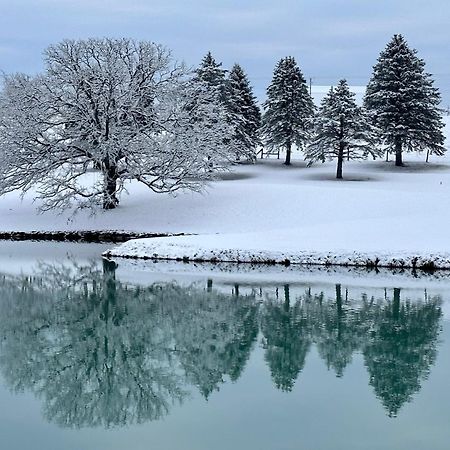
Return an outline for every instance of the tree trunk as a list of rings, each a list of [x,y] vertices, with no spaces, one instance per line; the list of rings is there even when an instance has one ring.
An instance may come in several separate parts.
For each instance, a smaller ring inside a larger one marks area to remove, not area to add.
[[[389,162],[389,152],[387,149],[386,154],[386,160],[384,161]]]
[[[429,160],[430,150],[428,148],[426,156],[426,161],[428,164]]]
[[[342,308],[342,301],[341,286],[340,284],[336,284],[335,286],[336,292],[336,302],[338,317],[340,317],[341,316],[343,311]]]
[[[344,145],[341,141],[338,154],[337,167],[336,178],[338,179],[342,179],[343,177],[343,169],[344,149]]]
[[[284,308],[286,312],[289,311],[290,303],[290,288],[289,284],[285,284],[287,285],[284,285]]]
[[[341,286],[340,284],[336,284],[336,296],[337,316],[337,339],[339,340],[341,339],[342,331],[342,321],[341,319],[343,315],[342,300],[341,290]]]
[[[114,163],[114,165],[107,165],[104,172],[104,192],[103,209],[108,210],[116,208],[119,203],[119,201],[116,195],[117,191],[117,182],[118,178],[117,167]]]
[[[395,166],[403,166],[402,155],[402,144],[401,139],[400,137],[396,137],[395,140]]]
[[[400,289],[398,288],[394,288],[393,308],[393,319],[397,321],[399,319],[400,315]]]
[[[344,131],[344,120],[342,116],[340,119],[340,129],[339,136],[340,138],[338,154],[337,167],[336,177],[337,179],[341,179],[343,178],[342,174],[342,170],[344,157],[345,145],[343,141]]]
[[[286,154],[285,165],[290,165],[291,163],[291,142],[289,141],[286,146]]]
[[[102,259],[103,267],[103,281],[106,288],[104,292],[103,303],[102,307],[103,319],[106,323],[110,319],[110,315],[115,312],[110,310],[110,306],[114,311],[114,307],[117,301],[115,271],[118,265],[113,261]]]

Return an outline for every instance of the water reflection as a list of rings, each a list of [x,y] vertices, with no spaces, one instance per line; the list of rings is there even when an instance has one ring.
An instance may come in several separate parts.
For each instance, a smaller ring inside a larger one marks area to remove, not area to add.
[[[390,416],[395,416],[404,403],[411,401],[413,395],[420,390],[422,380],[426,379],[436,358],[436,351],[437,337],[439,333],[441,312],[439,306],[439,299],[433,298],[428,302],[419,304],[408,301],[402,303],[400,289],[394,289],[393,300],[374,308],[372,315],[370,331],[366,344],[363,350],[366,367],[370,375],[370,384]]]
[[[331,295],[310,287],[303,292],[285,285],[278,296],[265,291],[234,288],[232,293],[214,287],[210,280],[206,285],[166,282],[140,286],[116,280],[116,264],[105,260],[102,265],[43,265],[34,277],[0,275],[0,368],[7,385],[16,392],[31,391],[42,400],[45,418],[65,427],[119,426],[157,420],[168,414],[172,406],[184,402],[194,387],[207,399],[226,379],[239,380],[259,336],[274,385],[284,391],[291,391],[305,365],[309,351],[314,345],[328,368],[341,378],[356,352],[362,353],[369,376],[370,385],[390,416],[396,416],[404,404],[412,400],[434,364],[442,317],[441,298],[407,299],[398,288],[386,293],[385,298],[377,298],[368,292],[360,298],[353,298],[338,284]]]
[[[285,391],[291,391],[298,376],[305,364],[306,357],[311,345],[310,324],[304,302],[300,299],[294,302],[290,300],[289,285],[284,285],[284,301],[280,302],[275,299],[268,299],[263,305],[261,313],[261,330],[264,337],[263,344],[266,351],[265,358],[270,368],[272,378],[276,386]]]

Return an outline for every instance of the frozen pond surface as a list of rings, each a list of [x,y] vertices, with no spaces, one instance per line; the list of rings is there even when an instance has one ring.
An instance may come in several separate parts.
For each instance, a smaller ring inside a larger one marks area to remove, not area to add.
[[[421,276],[417,274],[336,270],[310,270],[298,268],[231,266],[206,266],[126,261],[102,261],[98,256],[107,246],[98,245],[0,242],[0,425],[1,447],[10,450],[123,449],[250,450],[409,449],[448,449],[450,409],[450,274]]]

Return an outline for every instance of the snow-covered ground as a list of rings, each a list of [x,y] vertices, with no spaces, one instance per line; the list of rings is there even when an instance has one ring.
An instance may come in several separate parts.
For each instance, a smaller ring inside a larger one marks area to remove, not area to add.
[[[70,214],[58,215],[52,213],[38,214],[30,194],[21,202],[19,194],[13,193],[0,198],[0,230],[47,230],[110,229],[153,232],[181,232],[198,234],[193,236],[163,238],[129,241],[111,252],[115,255],[173,257],[184,257],[201,259],[248,260],[288,259],[292,262],[322,262],[347,263],[364,262],[366,258],[388,264],[392,259],[421,257],[427,261],[432,254],[438,265],[450,268],[450,234],[446,226],[450,220],[450,155],[442,158],[432,157],[429,164],[424,163],[425,155],[405,154],[406,167],[398,168],[382,160],[344,163],[344,181],[334,180],[335,163],[318,164],[308,169],[299,154],[291,167],[284,166],[281,160],[271,159],[259,160],[256,165],[241,165],[208,186],[205,194],[181,193],[175,197],[153,193],[135,183],[128,185],[130,196],[124,195],[119,209],[92,216],[84,212],[69,220]]]

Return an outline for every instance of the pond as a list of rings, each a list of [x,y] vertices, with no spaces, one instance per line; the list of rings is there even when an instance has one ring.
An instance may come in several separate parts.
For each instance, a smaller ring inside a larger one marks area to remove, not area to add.
[[[106,246],[78,244],[0,243],[0,425],[1,447],[9,450],[42,449],[48,450],[85,449],[287,450],[372,449],[447,449],[450,441],[450,274],[426,275],[334,269],[311,270],[291,267],[207,266],[184,264],[102,260],[99,256]]]

